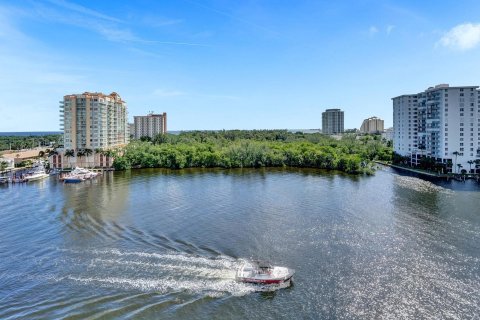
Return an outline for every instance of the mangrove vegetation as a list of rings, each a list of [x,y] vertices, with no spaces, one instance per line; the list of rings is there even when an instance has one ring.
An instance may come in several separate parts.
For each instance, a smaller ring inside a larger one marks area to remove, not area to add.
[[[285,130],[229,130],[227,131],[201,131],[183,132],[177,135],[169,134],[161,134],[151,139],[147,137],[133,141],[116,155],[113,165],[116,170],[123,170],[131,168],[167,168],[176,169],[197,167],[208,168],[218,167],[223,168],[294,167],[303,167],[336,170],[354,174],[363,173],[372,173],[372,160],[391,161],[392,157],[392,148],[378,135],[359,136],[355,134],[345,134],[339,139],[318,133],[292,133]]]

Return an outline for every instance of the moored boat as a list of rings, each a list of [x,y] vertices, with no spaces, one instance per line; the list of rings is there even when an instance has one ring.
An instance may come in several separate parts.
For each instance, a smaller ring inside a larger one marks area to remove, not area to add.
[[[236,280],[242,282],[257,284],[267,285],[284,284],[288,284],[291,280],[295,272],[295,270],[285,267],[273,266],[268,263],[260,261],[246,261],[237,269],[236,276]]]
[[[37,163],[35,163],[32,170],[27,173],[24,177],[25,180],[28,181],[34,181],[43,179],[49,177],[49,175],[47,174],[43,165],[43,163],[39,162]]]
[[[79,183],[85,180],[82,175],[71,175],[69,176],[68,176],[63,179],[64,183]]]
[[[25,180],[31,182],[29,181],[34,181],[43,179],[49,177],[49,175],[43,170],[37,170],[35,171],[30,173],[26,175],[25,176]]]
[[[94,178],[100,174],[83,168],[77,167],[69,173],[65,175],[63,175],[59,178],[60,180],[65,182],[66,183],[77,183],[90,179]]]

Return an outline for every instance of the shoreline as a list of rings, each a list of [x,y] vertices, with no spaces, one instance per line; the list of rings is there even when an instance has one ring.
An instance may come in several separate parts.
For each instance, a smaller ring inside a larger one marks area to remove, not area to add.
[[[480,175],[476,174],[467,174],[449,173],[445,174],[445,173],[440,174],[440,173],[427,172],[421,169],[418,169],[401,166],[388,163],[379,161],[375,161],[375,163],[390,167],[402,171],[404,171],[416,174],[420,176],[437,179],[446,179],[447,181],[451,179],[459,181],[471,180],[475,180],[480,183]]]

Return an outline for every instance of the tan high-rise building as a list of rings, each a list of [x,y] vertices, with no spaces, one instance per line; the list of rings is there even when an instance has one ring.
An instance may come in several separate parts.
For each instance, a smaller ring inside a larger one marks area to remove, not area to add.
[[[167,115],[165,112],[162,114],[155,114],[151,113],[146,116],[134,116],[134,132],[132,133],[136,139],[140,139],[142,137],[147,136],[153,138],[159,134],[165,134],[167,131]]]
[[[127,122],[127,105],[115,91],[109,95],[86,92],[82,94],[73,94],[64,96],[64,100],[60,102],[60,108],[62,127],[64,134],[64,148],[77,150],[86,149],[101,149],[124,145],[128,143],[129,138]]]
[[[362,124],[360,130],[361,133],[379,133],[383,132],[384,128],[384,120],[381,119],[376,117],[370,117],[372,118],[365,119]]]

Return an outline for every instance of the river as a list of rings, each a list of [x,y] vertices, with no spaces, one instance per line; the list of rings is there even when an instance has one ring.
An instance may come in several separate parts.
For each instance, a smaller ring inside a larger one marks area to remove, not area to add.
[[[480,312],[480,186],[472,181],[435,183],[399,174],[385,167],[372,176],[354,176],[309,169],[168,170],[150,169],[109,173],[95,180],[69,185],[62,184],[54,178],[26,184],[0,185],[0,319],[102,318],[108,319],[374,319],[478,319]],[[235,270],[244,258],[259,258],[297,270],[291,287],[270,292],[256,292],[255,286],[234,282]]]

